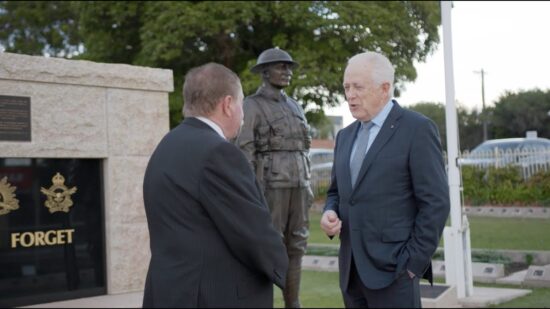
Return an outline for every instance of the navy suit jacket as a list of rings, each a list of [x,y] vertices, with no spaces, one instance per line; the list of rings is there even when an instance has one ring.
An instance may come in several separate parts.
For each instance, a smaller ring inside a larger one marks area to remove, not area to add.
[[[339,255],[340,285],[343,290],[347,290],[352,254],[359,276],[366,287],[372,289],[380,289],[388,286],[408,269],[418,276],[423,276],[431,281],[431,258],[437,247],[450,210],[448,184],[438,131],[433,121],[418,113],[401,108],[394,100],[394,105],[372,145],[367,153],[354,188],[352,189],[350,171],[350,155],[360,122],[358,121],[343,129],[337,134],[331,184],[328,191],[325,210],[334,210],[342,221],[340,236],[341,243]]]
[[[186,118],[181,124],[166,135],[153,153],[146,170],[143,188],[145,208],[150,235],[151,258],[145,285],[143,307],[273,307],[273,284],[284,287],[288,261],[282,237],[273,227],[269,210],[250,166],[240,149],[228,142],[205,123],[195,118]]]

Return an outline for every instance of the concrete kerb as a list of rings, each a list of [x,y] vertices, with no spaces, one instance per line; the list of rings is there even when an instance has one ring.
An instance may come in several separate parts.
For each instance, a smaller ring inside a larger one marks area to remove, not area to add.
[[[550,208],[546,207],[524,207],[502,206],[465,206],[464,208],[466,215],[471,216],[497,217],[506,218],[529,218],[546,219],[550,219]]]

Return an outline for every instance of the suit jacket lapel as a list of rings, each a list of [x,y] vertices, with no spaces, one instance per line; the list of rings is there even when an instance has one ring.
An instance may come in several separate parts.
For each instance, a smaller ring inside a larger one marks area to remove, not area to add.
[[[357,179],[355,187],[353,188],[353,192],[359,185],[359,184],[372,164],[374,160],[378,153],[383,147],[391,138],[398,128],[399,123],[398,120],[402,113],[402,109],[394,99],[394,105],[389,114],[377,136],[373,143],[369,149],[363,163]]]

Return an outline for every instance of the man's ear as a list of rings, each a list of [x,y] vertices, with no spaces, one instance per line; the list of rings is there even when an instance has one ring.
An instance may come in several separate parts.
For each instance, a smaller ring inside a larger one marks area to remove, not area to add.
[[[385,92],[383,93],[389,93],[391,86],[390,88],[390,83],[388,82],[383,82],[381,86],[383,91]]]
[[[389,92],[390,90],[390,83],[386,82],[384,83],[382,83],[382,88],[384,91],[385,92]]]
[[[226,95],[222,100],[222,110],[224,115],[230,117],[232,116],[232,111],[231,106],[233,102],[233,97],[229,95]]]

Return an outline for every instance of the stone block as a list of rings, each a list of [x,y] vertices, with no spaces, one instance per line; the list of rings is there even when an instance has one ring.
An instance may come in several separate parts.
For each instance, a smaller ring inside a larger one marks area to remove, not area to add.
[[[537,266],[531,265],[528,269],[525,278],[523,285],[531,287],[550,287],[550,265],[541,266]]]
[[[472,264],[472,270],[474,281],[480,282],[491,283],[495,283],[496,279],[501,278],[505,276],[504,266],[503,264],[485,263],[481,263],[477,262]]]
[[[306,270],[324,271],[337,272],[339,267],[338,266],[338,257],[316,256],[309,256],[305,255],[302,260],[302,268]]]
[[[108,147],[110,155],[119,156],[149,156],[153,151],[163,137],[169,130],[169,117],[168,94],[160,92],[151,92],[135,90],[119,89],[108,89],[106,93],[106,100],[107,118],[109,127],[108,138]]]
[[[107,157],[107,126],[105,106],[105,89],[72,85],[65,85],[10,81],[0,80],[0,94],[14,96],[30,97],[31,105],[31,142],[12,142],[0,141],[1,148],[0,153],[1,157],[32,157],[85,158],[100,158]]]
[[[454,308],[459,307],[456,290],[456,287],[452,286],[443,285],[435,284],[432,286],[425,284],[420,284],[421,302],[423,308]]]
[[[432,263],[432,272],[434,277],[437,278],[445,278],[445,262],[440,260],[433,260]]]
[[[174,91],[172,70],[135,66],[124,64],[99,63],[83,60],[71,60],[52,57],[48,58],[9,53],[0,53],[0,75],[2,79],[21,81],[33,81],[43,83],[96,86],[107,88],[119,88],[169,92]]]

